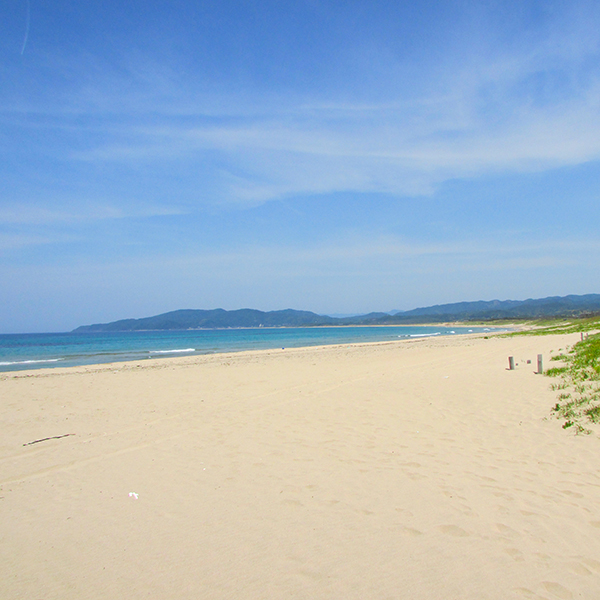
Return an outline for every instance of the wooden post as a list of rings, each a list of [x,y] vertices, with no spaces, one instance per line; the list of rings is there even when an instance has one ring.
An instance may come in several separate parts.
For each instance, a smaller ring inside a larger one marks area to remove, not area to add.
[[[584,334],[585,333],[581,332],[581,341],[584,341]]]
[[[537,372],[538,374],[542,374],[543,373],[542,354],[538,354],[537,357]]]
[[[514,370],[515,368],[514,361],[514,357],[512,356],[510,356],[508,357],[509,361],[509,370]]]

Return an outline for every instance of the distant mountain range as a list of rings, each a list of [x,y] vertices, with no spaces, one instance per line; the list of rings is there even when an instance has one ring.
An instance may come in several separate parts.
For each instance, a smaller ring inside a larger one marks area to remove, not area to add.
[[[554,317],[579,317],[600,312],[600,294],[574,295],[520,301],[500,300],[453,303],[390,313],[377,312],[364,315],[341,318],[317,314],[309,311],[287,310],[265,312],[251,309],[244,309],[229,311],[223,309],[205,310],[178,310],[146,318],[118,320],[114,322],[77,327],[74,332],[103,332],[157,330],[174,330],[261,327],[295,327],[337,325],[370,325],[423,324],[453,321],[477,321],[523,319]]]

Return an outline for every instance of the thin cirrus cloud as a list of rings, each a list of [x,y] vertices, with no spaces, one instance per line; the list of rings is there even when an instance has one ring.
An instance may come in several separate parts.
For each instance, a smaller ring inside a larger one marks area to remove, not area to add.
[[[240,249],[209,250],[198,254],[148,259],[140,257],[127,261],[118,261],[125,267],[142,272],[155,267],[157,273],[188,272],[192,278],[201,275],[210,279],[233,273],[236,279],[296,277],[300,275],[320,275],[338,277],[348,272],[383,273],[396,274],[400,264],[405,272],[425,272],[440,275],[449,271],[479,271],[483,273],[489,268],[496,271],[525,271],[542,266],[561,265],[573,265],[580,260],[579,255],[584,251],[593,261],[593,253],[600,251],[600,241],[567,238],[550,241],[520,242],[508,246],[501,240],[482,238],[459,242],[421,243],[396,236],[382,236],[376,239],[355,235],[342,237],[308,248],[301,245],[274,246],[267,244],[248,244]]]
[[[293,95],[286,98],[265,92],[262,97],[238,106],[237,116],[228,95],[222,115],[213,109],[205,115],[205,107],[219,105],[219,98],[199,91],[195,98],[199,107],[195,113],[188,82],[188,95],[177,95],[172,79],[165,86],[171,96],[168,110],[162,110],[163,100],[155,98],[145,105],[140,98],[138,116],[114,115],[120,121],[118,133],[71,154],[71,159],[112,163],[150,164],[156,161],[189,161],[190,165],[210,159],[216,164],[210,174],[219,190],[217,202],[255,203],[286,196],[344,191],[392,193],[402,195],[431,194],[443,180],[509,171],[538,171],[597,159],[600,155],[600,84],[594,71],[586,64],[596,48],[596,38],[584,44],[556,48],[548,41],[549,51],[520,57],[504,56],[491,63],[469,64],[450,78],[448,72],[437,73],[437,89],[417,98],[365,102],[310,100]],[[557,72],[564,83],[550,95],[543,86],[552,86]],[[569,70],[580,76],[569,75],[565,84],[563,74]],[[272,108],[278,98],[279,108]]]
[[[60,139],[55,148],[37,148],[71,165],[105,163],[108,169],[130,169],[127,177],[142,189],[149,185],[142,180],[148,169],[167,169],[175,163],[187,176],[151,184],[156,188],[171,186],[170,199],[186,186],[194,187],[198,169],[202,169],[202,186],[211,193],[194,194],[194,202],[246,206],[279,198],[336,192],[385,193],[406,196],[433,194],[444,181],[505,172],[535,172],[597,159],[600,155],[600,88],[596,64],[600,35],[589,14],[597,14],[588,3],[578,3],[572,11],[553,10],[538,27],[518,29],[512,40],[488,19],[481,24],[490,41],[474,27],[465,35],[465,23],[460,24],[447,52],[438,52],[439,65],[430,57],[394,52],[376,41],[348,43],[341,52],[342,60],[355,65],[354,80],[344,81],[339,91],[306,82],[289,85],[245,81],[241,87],[225,76],[218,82],[171,55],[165,58],[130,48],[118,63],[87,52],[78,62],[56,52],[45,57],[44,73],[66,73],[64,80],[77,82],[45,93],[43,106],[29,99],[24,106],[14,103],[7,114],[17,115],[25,129]]]
[[[136,136],[139,140],[112,146],[95,148],[77,155],[82,160],[149,162],[161,160],[200,160],[205,153],[218,153],[221,167],[212,173],[223,188],[223,201],[263,201],[290,195],[341,191],[382,192],[409,195],[433,193],[435,186],[448,179],[506,171],[536,171],[598,159],[600,152],[599,111],[593,100],[585,99],[549,109],[522,108],[500,131],[485,121],[475,122],[453,129],[431,130],[427,123],[421,128],[405,122],[400,111],[397,117],[386,116],[377,126],[367,127],[358,119],[341,123],[312,116],[309,122],[300,123],[280,118],[241,126],[180,127],[174,126],[145,127]],[[370,111],[369,120],[378,119],[377,111]]]
[[[21,225],[25,224],[41,226],[59,224],[73,225],[98,221],[137,218],[145,218],[159,216],[180,215],[181,211],[174,207],[154,206],[137,206],[119,207],[113,202],[101,202],[87,203],[81,199],[77,202],[71,201],[68,205],[64,205],[60,208],[53,208],[37,204],[28,205],[24,204],[17,207],[0,207],[0,225]]]

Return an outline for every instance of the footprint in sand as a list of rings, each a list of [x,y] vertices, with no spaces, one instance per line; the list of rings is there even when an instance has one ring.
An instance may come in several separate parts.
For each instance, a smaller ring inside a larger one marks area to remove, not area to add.
[[[587,568],[583,565],[579,563],[570,563],[568,566],[569,570],[573,573],[577,575],[591,575],[594,573]]]
[[[281,501],[281,504],[289,506],[295,506],[300,507],[305,506],[300,501],[292,499],[285,499]]]
[[[539,598],[539,596],[530,590],[526,588],[514,588],[513,592],[514,591],[520,595],[521,595],[527,598]]]
[[[444,495],[449,498],[458,499],[465,501],[466,501],[466,498],[457,494],[456,492],[447,491],[443,491]]]
[[[439,530],[448,535],[456,537],[465,537],[471,535],[466,531],[458,526],[452,525],[443,525],[438,527]]]
[[[500,523],[496,523],[495,526],[496,531],[501,534],[505,536],[512,537],[519,537],[519,533],[513,529],[505,525]]]
[[[539,552],[535,552],[533,556],[537,556],[538,562],[544,564],[551,560],[551,556],[547,554]],[[545,540],[540,540],[544,543],[546,543]]]
[[[580,560],[588,567],[594,571],[598,573],[600,573],[600,562],[596,560],[587,558],[584,558]]]
[[[492,483],[496,483],[498,481],[494,479],[486,476],[478,475],[476,478],[484,481]]]
[[[508,548],[504,550],[512,558],[517,562],[521,562],[525,560],[523,557],[523,553],[519,550],[515,548]]]
[[[504,499],[512,502],[514,500],[512,496],[509,494],[508,494],[501,492],[492,492],[492,495],[499,498],[503,498]]]
[[[423,535],[423,532],[419,530],[413,528],[402,526],[399,531],[403,533],[403,534],[415,537],[418,536]]]
[[[584,498],[584,495],[580,493],[571,491],[572,490],[557,490],[562,494],[576,498]]]
[[[553,582],[549,582],[545,581],[540,583],[544,590],[552,594],[556,597],[565,600],[571,599],[573,596],[571,592],[560,584]]]

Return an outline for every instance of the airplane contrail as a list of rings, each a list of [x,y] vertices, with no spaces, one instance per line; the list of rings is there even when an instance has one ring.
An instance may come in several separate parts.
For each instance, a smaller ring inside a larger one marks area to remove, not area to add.
[[[21,52],[21,55],[23,55],[25,48],[27,43],[30,25],[30,0],[27,0],[27,8],[26,27],[24,39]]]

